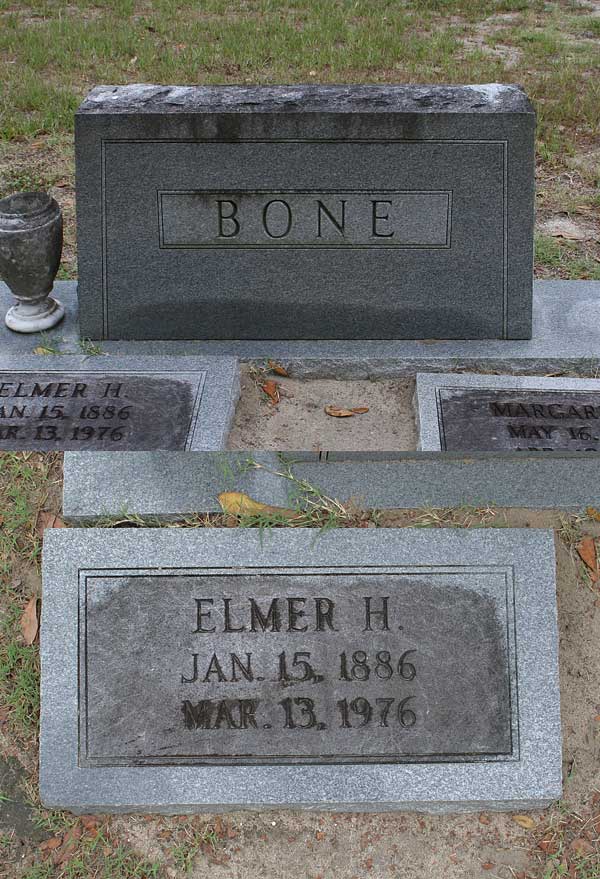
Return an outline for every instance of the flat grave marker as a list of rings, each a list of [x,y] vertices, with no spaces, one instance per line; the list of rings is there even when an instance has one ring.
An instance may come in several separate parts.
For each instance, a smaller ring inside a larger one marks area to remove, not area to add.
[[[415,808],[432,810],[541,805],[560,795],[561,766],[553,539],[551,533],[510,530],[471,533],[343,530],[318,537],[308,529],[279,529],[262,539],[256,531],[171,529],[69,530],[49,533],[44,546],[44,591],[42,633],[41,793],[46,805],[81,811],[181,811],[232,807]]]
[[[417,412],[419,447],[421,451],[537,452],[600,452],[600,380],[551,377],[494,375],[419,373],[417,377],[415,404]]]
[[[231,339],[235,340],[394,339],[527,339],[531,337],[535,112],[523,91],[514,85],[446,86],[164,86],[138,85],[94,87],[77,111],[75,122],[79,271],[79,316],[82,335],[95,339]]]
[[[224,448],[239,393],[239,367],[236,358],[173,357],[57,356],[30,356],[0,357],[0,450],[75,450],[79,451],[186,450],[215,450]]]

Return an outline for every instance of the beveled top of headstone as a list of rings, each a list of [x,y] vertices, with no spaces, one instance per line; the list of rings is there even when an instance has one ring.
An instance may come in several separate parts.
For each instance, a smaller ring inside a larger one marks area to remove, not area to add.
[[[78,109],[77,113],[164,113],[187,112],[218,113],[297,113],[305,112],[352,113],[434,113],[438,112],[475,113],[534,113],[533,108],[527,96],[519,86],[495,83],[468,85],[341,85],[221,86],[188,86],[144,84],[99,85],[92,89]]]

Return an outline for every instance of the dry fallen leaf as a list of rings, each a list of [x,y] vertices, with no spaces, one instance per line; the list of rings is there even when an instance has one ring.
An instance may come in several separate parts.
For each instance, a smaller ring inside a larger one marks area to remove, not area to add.
[[[579,240],[583,241],[593,239],[594,235],[593,230],[585,227],[577,223],[567,216],[555,216],[542,223],[540,227],[543,234],[568,240]]]
[[[261,384],[261,388],[264,393],[269,397],[273,405],[279,404],[280,397],[278,384],[273,380],[268,380]]]
[[[368,407],[343,408],[332,405],[328,405],[324,407],[325,414],[335,417],[351,417],[355,415],[363,414],[369,411]]]
[[[37,597],[33,596],[29,601],[21,617],[20,624],[25,644],[29,646],[34,642],[37,636],[39,627],[39,621],[37,609]]]
[[[595,582],[598,578],[597,563],[597,558],[595,542],[593,538],[589,536],[583,538],[577,546],[577,552],[584,563],[589,570],[591,579]]]
[[[37,530],[39,535],[42,536],[44,532],[47,528],[63,528],[67,527],[63,520],[55,513],[48,511],[40,511],[37,521]]]
[[[578,838],[571,843],[570,848],[571,852],[577,857],[582,858],[590,855],[594,853],[594,846],[586,839],[582,838]]]
[[[257,516],[261,515],[270,516],[276,516],[284,518],[293,518],[298,515],[297,511],[277,506],[273,506],[256,501],[246,494],[242,492],[223,492],[218,495],[219,502],[224,513],[236,516]]]
[[[525,815],[513,815],[512,820],[518,824],[523,828],[528,830],[535,828],[535,823],[534,819],[529,816]]]
[[[53,354],[54,352],[49,348],[42,346],[37,346],[37,347],[33,349],[33,353],[38,355]]]
[[[600,512],[594,507],[589,506],[586,510],[586,513],[588,517],[596,521],[600,521]]]
[[[324,407],[325,413],[331,416],[336,417],[352,417],[355,413],[351,411],[353,410],[340,408],[332,405],[328,405]]]
[[[268,360],[268,366],[271,371],[283,377],[289,377],[289,373],[285,368],[275,361],[271,360]]]

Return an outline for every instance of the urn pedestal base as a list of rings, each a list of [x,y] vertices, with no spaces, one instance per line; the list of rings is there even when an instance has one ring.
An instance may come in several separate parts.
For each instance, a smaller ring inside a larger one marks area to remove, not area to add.
[[[65,309],[61,302],[51,297],[49,297],[37,303],[25,303],[21,302],[11,307],[6,314],[5,319],[6,326],[13,331],[23,333],[35,333],[50,329],[57,325],[65,316]]]

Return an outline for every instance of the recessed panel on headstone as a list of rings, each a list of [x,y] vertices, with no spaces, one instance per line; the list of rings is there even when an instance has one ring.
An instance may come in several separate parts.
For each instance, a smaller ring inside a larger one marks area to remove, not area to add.
[[[527,338],[531,336],[534,112],[519,87],[495,85],[473,86],[342,86],[238,87],[98,86],[89,94],[76,115],[80,322],[83,335],[108,339],[260,339]]]
[[[220,762],[340,763],[518,759],[517,730],[512,728],[511,699],[517,699],[514,684],[514,646],[509,639],[515,623],[505,610],[514,600],[506,571],[458,569],[421,574],[418,568],[390,568],[361,573],[341,569],[324,575],[317,568],[282,569],[277,572],[266,569],[208,572],[132,570],[106,576],[100,571],[82,570],[80,583],[81,617],[86,636],[80,642],[81,687],[80,716],[81,764],[90,766]]]
[[[42,791],[45,801],[87,811],[96,806],[104,811],[144,805],[148,810],[230,803],[259,806],[266,796],[281,804],[357,804],[431,802],[536,800],[560,778],[556,733],[555,646],[551,536],[506,531],[497,539],[478,534],[429,536],[397,532],[383,535],[348,530],[317,540],[309,531],[283,530],[265,541],[255,532],[136,531],[135,535],[73,531],[46,544],[43,643]],[[515,646],[526,636],[529,598],[523,598],[525,548],[537,558],[542,585],[541,661],[546,663],[546,692],[535,717],[530,716],[531,667]],[[536,761],[547,761],[548,778],[530,779]],[[373,785],[386,777],[394,782],[394,794]],[[539,734],[550,751],[537,753]],[[417,792],[431,784],[429,797]],[[59,682],[65,699],[57,701]],[[56,741],[61,726],[65,741]]]
[[[30,356],[0,358],[0,450],[54,450],[103,451],[223,449],[238,394],[239,380],[237,361],[232,358],[166,357]]]
[[[600,381],[591,379],[452,374],[418,374],[416,397],[419,426],[419,445],[422,450],[525,452],[600,452]]]

